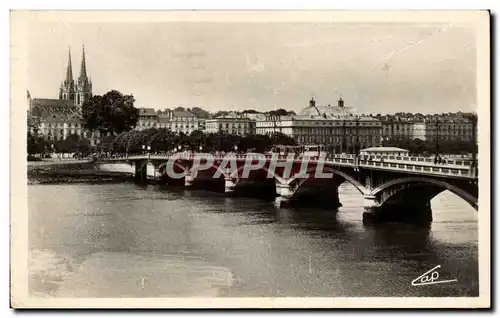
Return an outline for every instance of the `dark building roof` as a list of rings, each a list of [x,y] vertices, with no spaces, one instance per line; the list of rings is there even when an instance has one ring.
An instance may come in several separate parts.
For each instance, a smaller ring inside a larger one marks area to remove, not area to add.
[[[154,109],[152,108],[140,108],[139,115],[140,116],[155,116],[157,115]]]
[[[161,114],[159,115],[158,116],[158,120],[163,123],[168,122],[170,121],[170,117],[169,115]]]
[[[174,110],[172,112],[174,117],[196,117],[196,115],[188,111]]]
[[[31,105],[34,106],[42,106],[61,107],[74,107],[74,101],[72,100],[54,99],[36,98],[31,100]]]
[[[69,100],[51,99],[32,99],[31,102],[31,115],[36,117],[40,117],[42,121],[47,122],[79,122],[82,120],[81,113],[78,107],[75,106],[73,101]]]

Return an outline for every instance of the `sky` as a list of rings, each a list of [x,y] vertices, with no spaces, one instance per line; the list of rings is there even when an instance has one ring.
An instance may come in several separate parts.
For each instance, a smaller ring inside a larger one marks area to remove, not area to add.
[[[425,113],[471,111],[476,110],[476,37],[474,28],[463,24],[369,24],[313,22],[302,23],[224,22],[95,23],[61,22],[32,23],[28,35],[28,88],[32,97],[57,98],[60,84],[65,77],[69,49],[71,50],[74,77],[79,76],[82,45],[86,48],[87,73],[92,79],[94,94],[103,94],[112,89],[135,96],[137,107],[149,107],[157,109],[184,107],[200,107],[210,111],[254,109],[260,111],[282,108],[298,111],[307,106],[312,96],[320,105],[335,104],[341,95],[347,106],[354,107],[362,113],[420,112]]]

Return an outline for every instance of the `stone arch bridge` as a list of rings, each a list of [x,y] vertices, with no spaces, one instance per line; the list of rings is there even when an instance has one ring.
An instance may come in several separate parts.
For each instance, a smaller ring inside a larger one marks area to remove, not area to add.
[[[393,221],[432,222],[431,199],[443,191],[449,190],[478,210],[478,186],[477,169],[467,160],[449,160],[443,164],[434,164],[431,158],[415,157],[335,155],[324,158],[312,157],[290,157],[256,154],[212,156],[213,162],[204,161],[206,154],[176,154],[175,156],[146,154],[109,159],[105,162],[126,162],[133,166],[137,180],[153,180],[181,184],[187,187],[200,183],[211,189],[215,183],[223,186],[224,191],[229,195],[250,184],[262,188],[266,185],[267,192],[272,192],[277,206],[282,206],[295,201],[303,193],[315,193],[324,192],[333,208],[339,207],[338,188],[344,182],[350,183],[363,195],[364,201],[363,221]]]

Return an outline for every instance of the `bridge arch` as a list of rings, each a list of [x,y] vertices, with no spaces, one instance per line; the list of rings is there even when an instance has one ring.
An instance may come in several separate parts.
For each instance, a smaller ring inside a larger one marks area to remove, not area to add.
[[[461,198],[471,205],[474,209],[478,210],[478,198],[464,190],[454,185],[447,182],[436,179],[431,178],[419,177],[406,177],[387,182],[372,190],[371,193],[373,195],[378,196],[388,189],[396,186],[403,185],[408,185],[412,187],[416,185],[427,185],[436,187],[440,189],[440,191],[435,191],[434,196],[442,192],[443,191],[448,190]],[[384,198],[383,202],[378,202],[382,205],[389,200],[392,196],[396,195],[400,191],[396,191]]]
[[[339,176],[352,185],[363,195],[367,195],[370,193],[368,189],[355,179],[351,176],[341,171],[331,167],[326,167],[322,168],[324,173],[332,173],[335,175]],[[314,179],[314,173],[316,172],[316,168],[309,168],[306,173],[309,176],[306,178],[302,178],[296,175],[290,179],[286,181],[286,184],[290,185],[297,180],[300,180],[295,188],[297,190],[304,184],[309,180]]]
[[[164,162],[158,166],[158,170],[162,175],[165,174],[166,170],[166,165],[167,167],[168,162]],[[173,166],[178,168],[185,172],[187,171],[187,168],[183,165],[175,161]]]

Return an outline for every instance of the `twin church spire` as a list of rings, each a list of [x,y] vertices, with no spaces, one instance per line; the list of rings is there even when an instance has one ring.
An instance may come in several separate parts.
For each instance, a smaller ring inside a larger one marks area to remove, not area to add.
[[[91,80],[87,76],[85,55],[85,51],[82,45],[82,57],[80,71],[80,75],[77,79],[76,84],[73,78],[72,65],[71,54],[71,50],[69,50],[68,55],[68,63],[66,71],[66,77],[61,85],[59,95],[59,99],[68,100],[73,100],[76,107],[77,106],[81,106],[83,102],[89,99],[92,95],[92,84]]]

